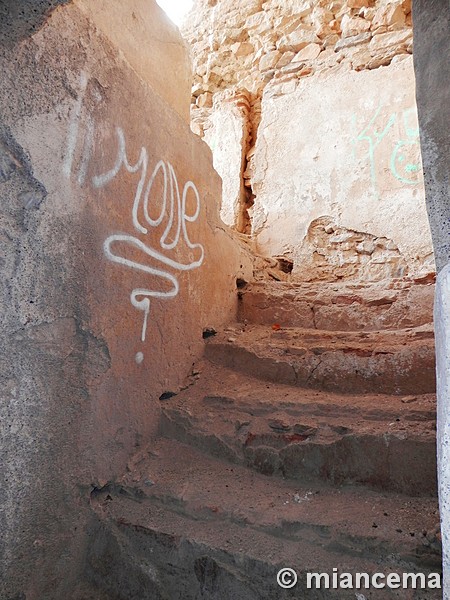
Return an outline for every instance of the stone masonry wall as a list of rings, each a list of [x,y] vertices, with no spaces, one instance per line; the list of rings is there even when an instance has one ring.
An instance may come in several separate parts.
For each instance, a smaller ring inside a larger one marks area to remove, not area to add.
[[[394,56],[412,53],[411,4],[410,0],[302,0],[197,0],[182,30],[191,45],[194,59],[194,79],[193,96],[197,98],[196,104],[201,107],[210,103],[210,94],[233,86],[242,87],[258,95],[269,80],[304,76],[338,66],[358,71],[390,64]]]
[[[132,0],[126,14],[121,0],[101,4],[96,0],[75,0],[69,3],[39,3],[39,11],[1,12],[0,93],[0,216],[1,256],[0,301],[2,308],[0,360],[1,399],[0,408],[0,553],[2,557],[1,600],[57,600],[76,597],[85,553],[90,496],[125,472],[128,460],[157,430],[161,398],[186,386],[194,362],[203,352],[202,330],[228,322],[236,313],[236,277],[242,275],[240,250],[217,216],[221,182],[213,170],[210,148],[190,132],[186,118],[189,101],[189,63],[181,36],[152,0]],[[138,66],[133,47],[120,47],[121,29],[132,24],[134,33],[159,60]],[[172,80],[159,74],[183,71],[175,94]]]
[[[411,1],[360,0],[291,0],[249,0],[241,3],[231,0],[196,0],[182,31],[191,45],[194,67],[191,113],[193,131],[205,139],[213,150],[214,164],[225,184],[221,216],[228,225],[253,236],[259,253],[293,262],[292,277],[299,279],[355,279],[374,280],[423,275],[435,269],[425,205],[412,64]]]

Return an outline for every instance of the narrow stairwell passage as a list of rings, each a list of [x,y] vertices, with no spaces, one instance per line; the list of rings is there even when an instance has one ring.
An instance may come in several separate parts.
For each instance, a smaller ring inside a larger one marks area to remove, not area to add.
[[[120,599],[244,600],[350,598],[420,600],[440,599],[440,589],[307,589],[307,572],[331,573],[333,568],[350,573],[440,573],[441,559],[436,481],[434,349],[429,296],[432,285],[403,282],[396,290],[385,290],[377,286],[357,290],[321,284],[322,293],[312,286],[273,286],[260,283],[241,290],[240,320],[205,341],[205,359],[195,365],[183,391],[163,399],[159,440],[135,456],[122,480],[95,491],[91,501],[97,523],[87,567],[93,584]],[[292,567],[300,576],[296,587],[287,591],[278,587],[275,576],[281,567]],[[304,321],[312,310],[318,315],[326,310],[327,318],[319,329]],[[408,300],[414,297],[421,300],[408,311]]]

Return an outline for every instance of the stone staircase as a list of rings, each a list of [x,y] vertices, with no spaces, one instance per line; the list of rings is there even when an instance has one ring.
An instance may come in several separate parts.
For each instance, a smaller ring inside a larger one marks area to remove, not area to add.
[[[87,570],[91,582],[108,598],[120,600],[172,600],[367,599],[395,598],[432,600],[442,597],[438,589],[307,589],[306,572],[394,572],[439,572],[441,564],[436,485],[434,346],[431,319],[432,286],[427,282],[398,282],[393,288],[272,284],[266,282],[240,288],[239,322],[205,339],[205,355],[179,392],[169,391],[161,396],[160,438],[134,456],[122,481],[110,483],[92,493],[93,523]],[[275,579],[280,567],[293,567],[300,577],[294,589],[281,589]]]

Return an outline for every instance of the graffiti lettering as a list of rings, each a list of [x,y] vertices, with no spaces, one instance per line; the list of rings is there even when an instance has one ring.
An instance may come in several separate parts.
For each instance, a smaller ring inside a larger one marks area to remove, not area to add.
[[[193,243],[189,237],[188,224],[196,222],[200,214],[201,204],[199,193],[193,181],[186,182],[181,192],[175,170],[171,163],[159,159],[149,178],[149,158],[147,148],[141,147],[138,160],[134,164],[130,163],[127,152],[124,130],[117,126],[115,133],[117,140],[117,154],[113,166],[102,174],[94,175],[89,181],[96,190],[109,185],[124,168],[129,174],[138,174],[138,180],[131,209],[131,222],[136,234],[123,234],[115,233],[107,237],[103,244],[103,250],[107,259],[122,266],[156,277],[159,282],[169,284],[169,289],[165,290],[155,289],[148,286],[134,288],[130,295],[131,304],[144,313],[141,340],[145,341],[152,298],[165,299],[177,297],[179,290],[179,282],[176,273],[196,269],[202,265],[204,258],[204,247],[199,243]],[[71,178],[81,118],[83,96],[86,91],[88,80],[84,74],[80,79],[81,98],[75,105],[69,130],[66,155],[63,165],[63,171],[66,177]],[[91,119],[87,118],[83,149],[77,176],[78,184],[83,185],[86,181],[95,139],[95,128]],[[177,248],[181,243],[193,258],[188,262],[181,262],[167,255],[168,252]],[[150,215],[150,200],[155,194],[157,179],[161,185],[158,189],[163,189],[157,203],[160,207],[154,219]],[[167,219],[167,223],[156,242],[150,234],[165,223]],[[135,359],[138,364],[142,363],[144,357],[142,352],[138,352]],[[196,205],[193,211],[188,212],[187,205],[189,199]],[[137,258],[127,258],[127,251],[132,250]]]
[[[358,132],[356,115],[353,115],[353,128],[356,133],[353,139],[353,153],[356,158],[359,144],[366,143],[366,154],[370,168],[371,181],[373,188],[377,190],[377,165],[379,153],[377,149],[384,140],[390,138],[390,143],[394,148],[389,151],[389,168],[392,175],[398,180],[407,185],[418,185],[421,180],[421,172],[419,160],[420,152],[418,127],[414,125],[416,119],[415,109],[411,108],[400,113],[393,113],[388,116],[381,115],[383,107],[380,105],[366,126]],[[394,130],[394,125],[398,123],[400,116],[405,134],[405,138],[393,140],[391,134]]]

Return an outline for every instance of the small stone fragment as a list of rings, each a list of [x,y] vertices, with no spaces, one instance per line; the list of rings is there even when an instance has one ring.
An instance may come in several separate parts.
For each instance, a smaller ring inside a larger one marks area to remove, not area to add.
[[[297,52],[306,46],[311,43],[316,43],[321,42],[317,36],[312,30],[303,29],[299,29],[287,35],[282,37],[279,41],[276,48],[282,52],[291,51]]]
[[[401,399],[401,402],[407,404],[413,403],[417,401],[419,397],[415,396],[406,396]]]
[[[217,331],[213,328],[205,328],[203,331],[202,335],[203,339],[206,339],[213,336],[217,335]]]
[[[178,394],[176,392],[168,391],[165,392],[164,392],[160,395],[159,400],[162,401],[168,400]]]
[[[295,62],[299,62],[307,60],[313,60],[319,56],[321,49],[320,44],[313,43],[306,46],[296,54],[292,61]]]
[[[290,425],[287,423],[279,419],[274,419],[269,421],[269,427],[275,431],[284,432],[290,431],[291,429]]]
[[[307,437],[310,437],[317,434],[318,428],[312,426],[300,424],[295,424],[293,428],[293,429],[296,434],[303,435]]]

